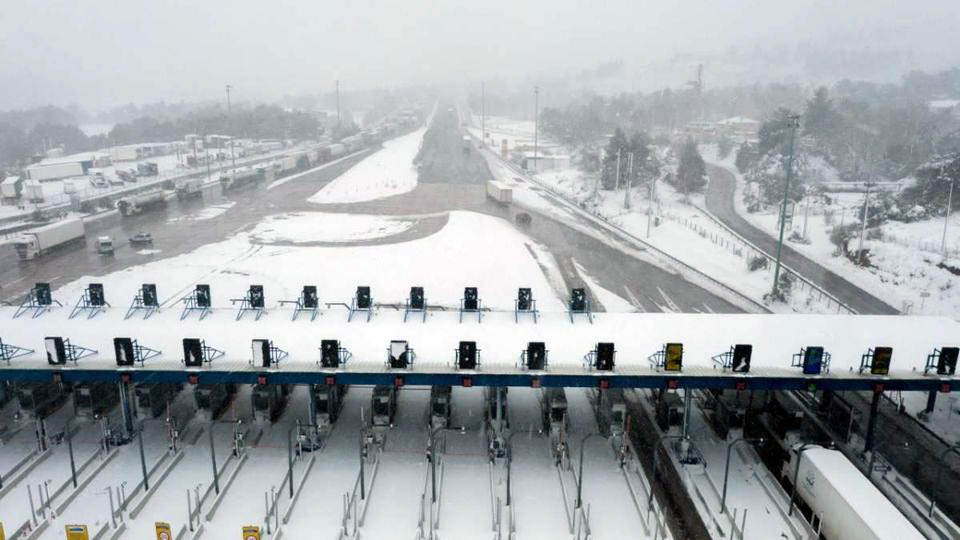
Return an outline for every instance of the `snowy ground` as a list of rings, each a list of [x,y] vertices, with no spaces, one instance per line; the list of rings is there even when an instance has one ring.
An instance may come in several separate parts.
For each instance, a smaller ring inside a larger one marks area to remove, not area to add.
[[[253,240],[263,243],[274,243],[287,242],[297,244],[317,242],[346,243],[385,237],[401,233],[413,226],[414,222],[410,220],[367,215],[308,213],[293,213],[272,216],[263,221],[250,233]]]
[[[909,224],[891,221],[880,227],[882,238],[864,240],[863,247],[869,249],[870,268],[859,267],[844,256],[836,256],[837,248],[829,239],[833,226],[861,222],[864,193],[829,193],[835,201],[830,205],[812,202],[799,204],[795,211],[791,229],[784,234],[787,238],[792,232],[801,237],[806,232],[807,243],[791,241],[790,246],[863,289],[905,313],[954,316],[960,311],[960,277],[937,265],[943,262],[960,269],[960,216],[954,214],[948,229],[949,258],[945,261],[940,248],[943,229],[943,218],[922,221]],[[778,232],[778,212],[776,208],[756,213],[747,212],[742,199],[744,180],[732,163],[732,157],[717,161],[708,150],[704,152],[705,159],[729,170],[737,178],[738,188],[734,198],[738,212],[760,229],[775,237]],[[848,243],[851,250],[859,248],[858,238]]]
[[[412,191],[417,185],[417,170],[413,163],[421,145],[427,128],[425,127],[410,133],[385,142],[383,148],[365,159],[322,189],[308,200],[313,203],[321,204],[348,203],[367,201]]]

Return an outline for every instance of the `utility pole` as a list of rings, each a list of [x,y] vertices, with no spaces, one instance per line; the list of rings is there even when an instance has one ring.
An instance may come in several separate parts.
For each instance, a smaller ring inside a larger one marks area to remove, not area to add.
[[[858,264],[862,266],[863,264],[863,244],[868,216],[868,202],[872,183],[868,181],[866,184],[866,190],[863,209],[861,232],[858,244]]]
[[[621,149],[618,149],[617,154],[617,163],[616,167],[617,167],[615,179],[615,190],[619,189],[620,176],[621,164]]]
[[[630,152],[628,155],[628,168],[627,185],[625,191],[624,205],[624,209],[629,210],[631,206],[630,195],[630,191],[632,187],[633,168],[634,160],[634,152]]]
[[[537,170],[538,148],[538,109],[539,89],[536,85],[534,90],[535,96],[535,113],[534,117],[535,123],[535,130],[534,137],[535,135],[534,146],[534,157],[533,155],[534,168],[535,172]]]
[[[954,181],[952,175],[950,178],[950,186],[948,198],[945,218],[942,239],[941,251],[945,257],[947,253],[946,243],[948,224],[952,208],[952,195],[954,187]],[[941,163],[940,179],[943,180],[944,174],[945,163]]]
[[[340,97],[340,81],[336,80],[335,82],[336,106],[337,113],[338,131],[341,127],[341,120]]]
[[[231,174],[232,178],[236,173],[236,167],[234,147],[235,144],[233,132],[231,104],[230,93],[232,86],[228,84],[226,86],[226,94],[228,109],[228,128],[231,132],[230,137],[232,170]]]
[[[780,226],[772,291],[772,296],[776,298],[779,291],[779,277],[784,234],[786,219],[786,212],[789,192],[789,188],[792,175],[792,168],[794,157],[794,149],[796,132],[799,127],[799,115],[792,115],[788,117],[788,126],[791,130],[784,194],[781,210]]]
[[[481,81],[481,107],[482,127],[481,146],[485,146],[487,137],[485,126],[485,83]]]

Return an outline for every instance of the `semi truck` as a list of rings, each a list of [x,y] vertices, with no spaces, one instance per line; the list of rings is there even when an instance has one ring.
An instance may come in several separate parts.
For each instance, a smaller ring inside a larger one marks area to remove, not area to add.
[[[122,198],[117,201],[116,206],[120,213],[125,217],[138,214],[148,209],[166,205],[166,193],[162,190],[152,190],[147,192]]]
[[[85,238],[84,226],[82,220],[75,218],[59,221],[20,233],[19,238],[13,243],[20,260],[30,260],[38,257],[52,250],[74,241],[80,240]]]
[[[506,205],[510,204],[512,201],[512,187],[500,182],[491,179],[487,184],[486,192],[488,197],[501,204]]]

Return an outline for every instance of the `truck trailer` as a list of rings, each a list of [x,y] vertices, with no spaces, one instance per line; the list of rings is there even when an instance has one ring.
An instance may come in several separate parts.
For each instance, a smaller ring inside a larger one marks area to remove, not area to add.
[[[21,232],[19,238],[14,243],[15,249],[21,260],[31,260],[71,242],[85,238],[84,226],[82,220],[75,218],[58,221],[30,230]]]
[[[512,188],[504,183],[492,180],[487,182],[486,192],[488,197],[501,204],[506,205],[510,204],[512,201]]]
[[[145,210],[166,205],[167,196],[166,192],[158,189],[135,195],[124,197],[120,199],[116,202],[116,206],[120,213],[125,217],[132,216],[140,213]]]

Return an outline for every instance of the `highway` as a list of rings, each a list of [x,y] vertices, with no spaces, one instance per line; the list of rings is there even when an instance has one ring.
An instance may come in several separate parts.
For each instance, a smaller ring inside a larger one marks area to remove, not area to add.
[[[824,289],[861,314],[898,314],[897,310],[879,299],[862,290],[845,279],[794,250],[785,242],[782,252],[783,263]],[[706,192],[706,206],[710,212],[738,234],[767,253],[775,256],[778,240],[754,226],[737,213],[733,197],[735,192],[736,183],[734,175],[722,167],[708,164],[707,169],[710,180]]]

